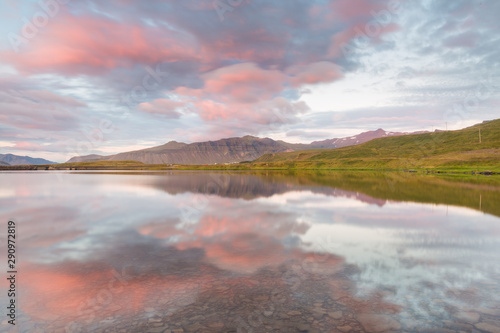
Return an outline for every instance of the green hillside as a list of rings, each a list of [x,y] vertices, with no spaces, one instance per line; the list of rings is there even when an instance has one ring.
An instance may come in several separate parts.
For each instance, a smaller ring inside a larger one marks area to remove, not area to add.
[[[500,119],[473,126],[465,129],[454,131],[447,131],[391,137],[376,139],[360,145],[328,150],[315,150],[286,153],[267,154],[254,161],[255,167],[289,168],[305,168],[370,169],[413,169],[417,170],[426,169],[434,170],[481,171],[489,170],[494,171],[500,171]]]

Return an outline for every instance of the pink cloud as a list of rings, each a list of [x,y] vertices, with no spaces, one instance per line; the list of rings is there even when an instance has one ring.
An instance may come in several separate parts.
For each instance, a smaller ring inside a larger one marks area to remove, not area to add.
[[[76,107],[85,106],[86,104],[75,99],[71,97],[58,95],[50,91],[46,90],[26,90],[25,93],[27,95],[32,99],[39,102],[42,101],[50,103]]]
[[[376,11],[382,7],[382,4],[369,0],[337,0],[330,3],[331,8],[336,19],[344,21],[349,21],[361,17],[365,17],[370,16],[372,11]]]
[[[354,37],[358,36],[358,32],[353,29],[347,29],[336,34],[331,37],[330,47],[329,48],[328,55],[332,57],[338,57],[342,55],[343,51],[346,51],[343,48],[347,47],[347,45]]]
[[[306,104],[299,102],[293,102],[277,95],[291,84],[295,87],[305,84],[311,84],[323,82],[329,82],[342,76],[340,69],[335,65],[326,61],[313,64],[293,67],[289,69],[289,75],[274,69],[263,69],[252,63],[243,63],[220,68],[203,75],[204,85],[203,89],[192,89],[185,87],[180,87],[174,90],[176,94],[187,101],[191,101],[194,107],[193,111],[199,114],[202,119],[207,121],[219,119],[243,119],[250,123],[268,124],[273,123],[285,123],[290,116],[294,116],[309,110]]]
[[[283,89],[283,85],[286,80],[286,76],[281,72],[277,70],[269,70],[263,69],[253,63],[241,63],[217,69],[202,76],[205,81],[204,92],[210,94],[221,96],[223,100],[231,100],[243,103],[252,103],[262,99],[267,99],[278,93]]]
[[[44,151],[45,149],[45,147],[39,144],[30,142],[23,141],[19,141],[14,144],[14,146],[8,148],[10,148],[20,150],[39,151]]]
[[[233,120],[244,121],[247,127],[264,126],[271,124],[282,124],[294,121],[297,116],[309,110],[308,106],[303,102],[294,102],[278,95],[291,85],[295,87],[305,84],[311,84],[323,82],[329,82],[342,76],[340,70],[336,65],[326,62],[321,62],[308,65],[291,67],[288,74],[275,69],[263,69],[253,63],[245,63],[228,66],[211,71],[201,76],[204,81],[204,86],[200,89],[193,89],[186,87],[178,87],[174,91],[185,105],[189,104],[191,111],[197,113],[201,119],[207,122],[224,120],[229,121]],[[145,104],[140,108],[145,111]]]
[[[23,309],[29,316],[41,321],[50,322],[57,319],[57,326],[65,325],[66,329],[71,328],[86,327],[89,322],[98,321],[117,314],[116,304],[126,304],[118,309],[119,315],[130,317],[140,311],[144,313],[144,308],[159,305],[155,297],[161,296],[162,301],[167,302],[181,301],[180,294],[184,297],[194,297],[198,289],[205,284],[201,276],[187,279],[182,277],[172,276],[165,277],[161,275],[152,273],[145,276],[126,276],[126,278],[118,272],[103,265],[91,263],[87,266],[88,271],[83,275],[74,262],[65,262],[57,270],[49,265],[36,264],[28,262],[23,268],[26,273],[26,277],[23,281],[26,292],[22,294],[20,302],[24,305]],[[111,297],[112,302],[103,301],[103,297]],[[46,331],[56,331],[53,325]],[[144,284],[145,278],[148,283]]]
[[[252,30],[226,31],[220,31],[217,39],[204,43],[203,53],[209,62],[217,62],[221,59],[231,59],[238,60],[242,62],[261,62],[271,60],[282,60],[286,52],[286,46],[293,36],[287,32],[280,34],[261,28]]]
[[[143,225],[138,228],[138,232],[142,235],[149,235],[155,238],[166,238],[171,237],[175,235],[185,235],[186,233],[182,230],[177,228],[176,225],[181,222],[174,219],[168,219],[164,221],[153,221],[144,225]]]
[[[242,105],[251,105],[263,100],[268,100],[272,98],[283,91],[288,81],[288,76],[284,73],[278,70],[261,68],[254,63],[242,63],[219,68],[201,75],[204,82],[203,88],[199,89],[194,89],[186,87],[178,87],[173,91],[178,95],[190,100],[211,100],[215,102],[209,103],[199,102],[197,107],[203,108],[210,111],[206,113],[212,114],[215,107],[224,109],[226,104],[237,104],[239,108]]]
[[[329,62],[325,61],[302,65],[291,66],[284,72],[274,69],[262,69],[254,63],[241,63],[220,68],[207,73],[201,76],[204,81],[204,87],[200,89],[192,89],[185,87],[178,87],[174,92],[189,99],[196,100],[195,106],[208,115],[218,115],[222,118],[227,118],[221,115],[237,109],[241,112],[253,106],[261,105],[267,101],[271,101],[290,85],[295,88],[307,84],[312,84],[328,82],[341,78],[343,74],[339,66]],[[213,119],[218,117],[210,116],[206,119]]]
[[[236,271],[242,273],[251,273],[256,271],[265,266],[277,266],[283,262],[286,258],[284,246],[272,238],[261,234],[249,234],[241,233],[225,239],[216,243],[209,243],[204,246],[205,253],[208,261],[220,268],[227,270]]]
[[[305,84],[312,84],[332,82],[333,81],[342,78],[343,74],[340,67],[330,62],[322,61],[324,62],[318,62],[306,65],[293,66],[287,69],[287,73],[291,75],[290,79],[292,86],[299,87]]]
[[[71,75],[82,74],[99,75],[108,70],[119,67],[131,67],[137,63],[153,64],[159,62],[173,62],[181,60],[198,58],[198,54],[192,45],[186,41],[188,37],[172,31],[164,29],[147,28],[137,25],[116,22],[108,19],[86,16],[74,16],[68,13],[61,13],[35,38],[31,39],[22,52],[6,51],[0,53],[0,59],[11,64],[23,73],[34,73],[51,71]]]
[[[169,118],[177,118],[181,115],[177,110],[182,107],[186,105],[186,103],[181,101],[177,101],[168,99],[157,99],[151,102],[140,103],[138,107],[141,110],[148,113],[156,114],[160,114],[168,117]]]
[[[181,86],[177,88],[173,91],[173,92],[179,95],[190,98],[194,99],[198,98],[202,98],[204,94],[204,91],[201,89],[194,89],[182,86]]]
[[[311,20],[311,28],[314,30],[320,30],[335,27],[342,29],[340,31],[345,31],[351,28],[353,24],[359,24],[368,22],[370,20],[375,20],[375,16],[380,12],[386,10],[393,10],[394,4],[389,3],[384,5],[384,3],[370,0],[330,0],[330,2],[324,5],[316,5],[309,7],[308,14]]]
[[[324,11],[324,7],[320,5],[315,5],[309,8],[309,15],[314,18],[316,18],[320,17],[321,13]]]
[[[231,110],[226,104],[217,102],[212,100],[202,100],[194,103],[195,109],[196,111],[202,119],[207,121],[221,119],[226,119],[232,116],[230,115],[236,116],[237,114],[236,110]]]
[[[223,125],[222,120],[229,121],[234,120],[246,122],[244,127],[250,132],[258,130],[261,127],[267,127],[272,124],[279,125],[295,122],[299,115],[309,111],[309,108],[305,102],[292,102],[282,97],[277,97],[270,100],[266,100],[250,104],[242,104],[237,102],[223,103],[208,99],[200,100],[193,103],[194,107],[193,112],[197,113],[203,121],[210,122],[215,120],[219,121],[218,125]]]
[[[220,218],[208,215],[202,217],[192,235],[183,234],[185,240],[181,240],[177,245],[177,249],[184,250],[192,248],[203,248],[207,261],[223,269],[248,273],[256,271],[262,267],[270,265],[279,265],[285,260],[287,249],[283,246],[281,241],[293,232],[300,234],[306,233],[309,228],[307,224],[296,221],[292,216],[285,214],[274,214],[267,212],[255,212],[251,209],[243,209],[238,217],[224,217]],[[171,232],[170,236],[182,233],[177,229],[166,227]],[[224,200],[221,204],[227,204],[228,200]]]

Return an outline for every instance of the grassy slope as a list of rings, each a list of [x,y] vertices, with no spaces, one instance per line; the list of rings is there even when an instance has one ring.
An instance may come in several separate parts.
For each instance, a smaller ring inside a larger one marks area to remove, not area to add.
[[[391,137],[376,139],[360,145],[328,150],[322,150],[300,151],[289,153],[267,154],[254,161],[256,166],[299,168],[380,169],[402,169],[467,170],[485,170],[500,171],[500,119],[461,130]],[[481,132],[482,143],[479,143],[479,128]]]

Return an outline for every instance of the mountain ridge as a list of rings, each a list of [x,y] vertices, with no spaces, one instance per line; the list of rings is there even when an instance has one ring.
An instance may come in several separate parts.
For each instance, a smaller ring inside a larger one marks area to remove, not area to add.
[[[363,132],[357,135],[343,138],[336,138],[313,142],[308,144],[298,143],[289,143],[282,140],[275,140],[267,137],[261,138],[249,135],[239,137],[225,138],[213,141],[195,142],[190,144],[174,141],[170,141],[162,145],[133,151],[119,153],[106,156],[94,154],[83,156],[74,156],[65,163],[105,161],[136,161],[148,164],[173,164],[196,165],[235,163],[254,160],[266,154],[273,153],[281,153],[315,149],[334,149],[363,143],[378,138],[390,136],[406,135],[417,133],[397,132],[388,132],[382,129]]]
[[[22,156],[11,154],[0,154],[0,161],[12,166],[21,165],[39,165],[52,164],[56,164],[58,163],[54,162],[41,158],[35,158],[28,156]]]

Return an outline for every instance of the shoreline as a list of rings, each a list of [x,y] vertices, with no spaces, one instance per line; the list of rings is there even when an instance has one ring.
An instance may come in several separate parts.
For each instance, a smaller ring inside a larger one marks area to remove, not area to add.
[[[296,167],[249,165],[247,162],[242,165],[235,164],[225,165],[181,165],[159,164],[143,164],[139,162],[129,163],[121,165],[92,165],[93,162],[76,163],[69,165],[67,163],[44,165],[28,165],[6,166],[0,166],[0,171],[106,171],[104,170],[113,171],[185,171],[298,171],[328,171],[351,172],[364,172],[368,171],[375,172],[396,172],[426,174],[453,174],[482,175],[489,176],[500,175],[500,171],[492,170],[487,167],[477,167],[475,171],[470,168],[462,170],[455,168],[442,168],[436,169],[430,168],[408,169],[376,168],[339,168],[317,167]]]

